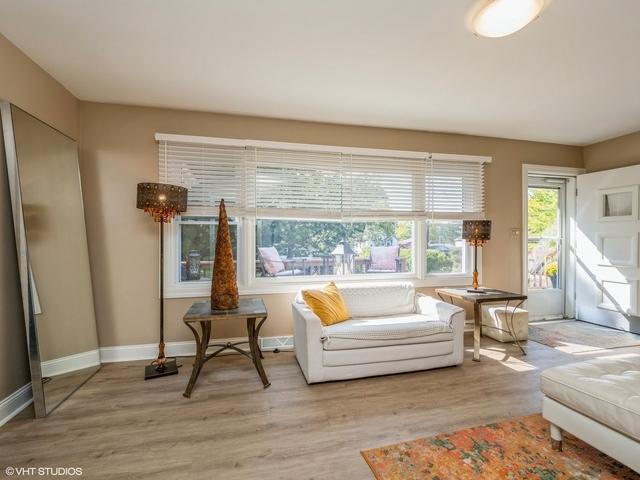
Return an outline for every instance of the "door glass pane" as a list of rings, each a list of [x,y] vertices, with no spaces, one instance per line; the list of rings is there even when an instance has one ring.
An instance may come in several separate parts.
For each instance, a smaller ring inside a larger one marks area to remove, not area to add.
[[[627,192],[609,193],[604,195],[604,217],[630,216],[633,212],[633,195],[631,191]]]
[[[561,270],[561,240],[560,189],[549,187],[528,187],[528,287],[534,289],[541,289],[560,288]]]

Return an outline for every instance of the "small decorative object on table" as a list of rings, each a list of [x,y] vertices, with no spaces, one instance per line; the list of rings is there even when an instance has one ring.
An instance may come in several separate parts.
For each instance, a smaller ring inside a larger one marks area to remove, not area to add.
[[[233,258],[233,251],[230,232],[224,199],[221,199],[219,210],[219,221],[216,241],[214,263],[212,276],[211,297],[211,308],[215,310],[228,310],[238,308],[239,302],[239,296],[236,275],[236,267]]]
[[[248,357],[254,365],[263,383],[264,388],[270,387],[270,383],[261,362],[263,356],[258,343],[260,329],[267,318],[267,310],[261,298],[241,298],[237,308],[228,310],[212,309],[209,301],[198,301],[193,304],[183,318],[184,323],[193,332],[196,343],[196,354],[190,379],[183,396],[189,398],[204,363],[226,350],[233,350]],[[248,341],[230,342],[223,344],[209,344],[212,328],[212,323],[217,320],[227,322],[246,321]],[[249,343],[250,353],[237,347],[238,345]],[[220,347],[212,353],[207,354],[208,347]],[[200,328],[200,333],[195,329],[197,324]]]
[[[468,241],[468,243],[474,247],[474,260],[473,283],[473,290],[469,290],[470,293],[482,293],[482,290],[479,290],[477,263],[477,247],[482,246],[490,239],[491,231],[491,220],[463,220],[463,231],[462,235],[463,239]]]
[[[159,183],[138,183],[137,188],[137,208],[142,209],[151,215],[155,222],[159,223],[160,237],[160,337],[158,357],[151,364],[145,367],[145,380],[178,373],[175,360],[167,361],[164,350],[164,299],[163,295],[164,283],[163,257],[164,253],[164,231],[163,224],[171,222],[175,215],[186,211],[188,192],[185,187]]]

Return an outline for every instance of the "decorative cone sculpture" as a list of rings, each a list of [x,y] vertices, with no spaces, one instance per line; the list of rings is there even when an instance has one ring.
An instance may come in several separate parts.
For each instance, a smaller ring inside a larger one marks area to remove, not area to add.
[[[239,298],[236,274],[236,268],[233,258],[233,254],[231,238],[224,200],[222,199],[220,203],[219,216],[219,222],[216,241],[211,291],[211,308],[215,310],[225,310],[238,308],[239,304]]]

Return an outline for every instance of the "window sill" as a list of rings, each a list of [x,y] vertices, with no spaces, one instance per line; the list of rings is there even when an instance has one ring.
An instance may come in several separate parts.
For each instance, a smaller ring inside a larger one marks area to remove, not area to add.
[[[421,279],[413,275],[399,275],[380,277],[367,276],[362,278],[346,277],[322,277],[293,279],[289,278],[271,279],[256,279],[251,286],[239,286],[239,295],[256,295],[290,293],[297,293],[302,287],[316,287],[331,281],[343,284],[378,283],[397,281],[411,281],[416,288],[465,286],[470,285],[473,276],[469,274],[433,274]],[[165,299],[209,297],[210,293],[210,281],[169,285],[165,286]]]

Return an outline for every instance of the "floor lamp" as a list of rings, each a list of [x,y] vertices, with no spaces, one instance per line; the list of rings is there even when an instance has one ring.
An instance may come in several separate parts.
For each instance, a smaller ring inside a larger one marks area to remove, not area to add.
[[[175,215],[187,210],[187,189],[179,186],[159,183],[138,183],[137,188],[137,208],[142,209],[152,217],[155,222],[159,224],[160,237],[160,339],[157,358],[149,365],[145,366],[145,380],[179,373],[178,372],[175,359],[168,361],[165,356],[164,329],[164,223],[170,223]]]
[[[469,289],[468,292],[473,293],[484,293],[484,291],[479,289],[477,263],[477,250],[478,246],[482,246],[490,239],[491,231],[491,220],[463,220],[462,237],[465,240],[474,247],[474,260],[473,283],[473,289]]]

